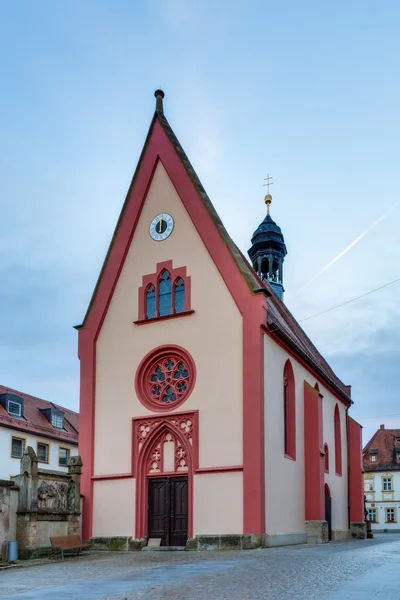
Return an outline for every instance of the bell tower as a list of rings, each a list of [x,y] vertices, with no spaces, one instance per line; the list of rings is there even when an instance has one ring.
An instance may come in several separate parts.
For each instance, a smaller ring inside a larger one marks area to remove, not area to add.
[[[273,220],[270,215],[270,206],[272,202],[272,197],[269,191],[270,179],[269,175],[267,179],[268,192],[265,198],[265,203],[267,207],[267,214],[265,218],[253,234],[251,241],[252,245],[248,252],[250,258],[254,269],[262,280],[267,280],[281,300],[283,300],[284,287],[283,286],[283,264],[287,251],[283,235],[279,226]]]

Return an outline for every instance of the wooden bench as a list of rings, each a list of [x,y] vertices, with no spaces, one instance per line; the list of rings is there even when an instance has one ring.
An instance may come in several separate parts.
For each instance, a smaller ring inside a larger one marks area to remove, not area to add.
[[[90,548],[90,543],[82,543],[81,539],[79,535],[68,535],[66,536],[60,536],[50,537],[51,546],[54,554],[54,550],[61,550],[62,560],[64,560],[64,551],[71,550],[77,550],[77,554],[78,556],[81,549],[86,549]]]

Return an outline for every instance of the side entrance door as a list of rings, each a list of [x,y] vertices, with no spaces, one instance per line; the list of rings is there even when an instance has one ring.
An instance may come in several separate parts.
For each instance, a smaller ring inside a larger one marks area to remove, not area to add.
[[[182,546],[186,545],[188,534],[188,477],[171,477],[169,478],[154,478],[149,479],[148,495],[148,538],[161,538],[161,546]]]
[[[328,530],[329,540],[333,539],[332,538],[332,500],[330,495],[330,491],[327,485],[325,485],[325,520],[327,521],[328,525]]]

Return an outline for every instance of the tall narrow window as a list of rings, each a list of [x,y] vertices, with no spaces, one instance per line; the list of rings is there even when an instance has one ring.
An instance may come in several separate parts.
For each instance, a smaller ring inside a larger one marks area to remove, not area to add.
[[[185,289],[183,280],[179,277],[175,283],[174,290],[174,313],[184,312],[185,296]]]
[[[146,303],[146,318],[152,318],[156,316],[156,296],[155,289],[154,285],[150,284],[147,289],[146,291],[146,295],[145,299]]]
[[[329,449],[327,444],[325,442],[324,446],[325,458],[325,473],[329,473]]]
[[[171,314],[171,280],[169,272],[166,269],[161,275],[159,283],[159,316],[163,316]]]
[[[284,452],[286,457],[295,460],[296,458],[296,417],[295,394],[295,383],[293,371],[290,361],[288,360],[285,365],[283,381],[284,387],[283,393],[284,423]]]
[[[340,415],[338,406],[336,403],[334,414],[334,425],[335,447],[335,471],[337,475],[342,475],[342,457],[341,438],[341,434]]]

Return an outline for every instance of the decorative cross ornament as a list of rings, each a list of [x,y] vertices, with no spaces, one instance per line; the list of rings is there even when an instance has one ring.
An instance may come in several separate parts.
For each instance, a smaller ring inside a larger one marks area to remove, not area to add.
[[[262,185],[267,187],[267,194],[271,193],[270,192],[270,188],[269,190],[270,185],[273,185],[273,182],[271,181],[269,181],[273,179],[273,177],[268,174],[266,178],[264,178],[264,181],[268,182]]]

